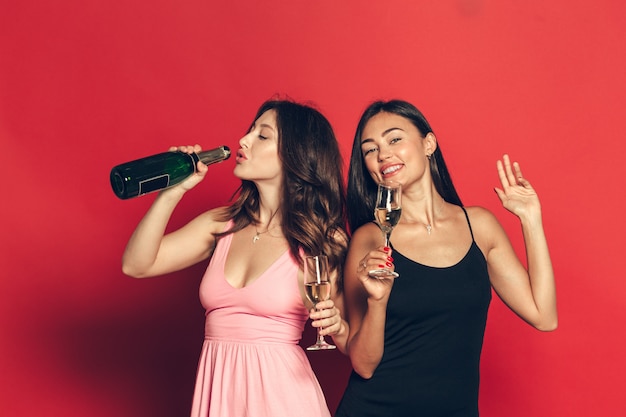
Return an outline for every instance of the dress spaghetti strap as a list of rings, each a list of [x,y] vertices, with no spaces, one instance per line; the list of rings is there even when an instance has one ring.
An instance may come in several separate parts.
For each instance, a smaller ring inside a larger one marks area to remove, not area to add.
[[[469,228],[471,235],[473,243],[474,241],[474,237],[472,229],[468,215],[466,209],[463,207],[461,207],[465,215]]]

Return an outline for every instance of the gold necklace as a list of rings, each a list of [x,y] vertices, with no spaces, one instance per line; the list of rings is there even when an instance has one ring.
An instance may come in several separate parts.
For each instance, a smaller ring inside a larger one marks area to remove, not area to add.
[[[254,245],[259,239],[260,241],[260,236],[265,233],[269,232],[270,229],[269,228],[265,231],[263,232],[259,232],[255,225],[255,229],[256,233],[254,237],[253,235],[252,241]]]
[[[256,232],[252,239],[252,244],[256,244],[258,240],[260,240],[262,234],[268,233],[270,230],[271,221],[273,220],[274,216],[277,212],[277,211],[271,215],[269,220],[268,222],[268,226],[266,230],[262,232],[259,232],[256,223],[255,226],[255,232]]]
[[[426,228],[428,236],[429,235],[430,236],[433,229],[432,224],[433,223],[424,223],[417,220],[414,220],[415,222],[420,224],[424,226]],[[442,203],[438,209],[436,207],[434,211],[436,212],[438,211],[438,215],[442,215],[441,214],[443,207],[443,201]]]

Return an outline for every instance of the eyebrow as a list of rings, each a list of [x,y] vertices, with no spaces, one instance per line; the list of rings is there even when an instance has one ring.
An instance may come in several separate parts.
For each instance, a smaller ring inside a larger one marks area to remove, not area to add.
[[[404,131],[404,130],[398,127],[392,127],[388,129],[387,128],[384,132],[383,130],[382,136],[385,136],[391,132],[395,130],[397,130]],[[375,141],[371,138],[368,138],[361,141],[361,145],[367,143]]]
[[[253,123],[252,127],[251,125],[250,131],[251,131],[256,128],[268,128],[272,130],[274,132],[276,132],[276,129],[272,126],[266,123],[261,123],[263,124],[258,125],[255,123]]]

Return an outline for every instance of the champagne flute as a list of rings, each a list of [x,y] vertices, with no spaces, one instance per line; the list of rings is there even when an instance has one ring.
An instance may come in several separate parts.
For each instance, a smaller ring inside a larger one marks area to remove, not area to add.
[[[305,292],[307,297],[314,305],[321,301],[324,301],[330,298],[331,284],[329,280],[328,261],[326,255],[319,255],[315,256],[306,256],[304,262],[304,278]],[[325,350],[334,349],[337,347],[326,342],[320,332],[321,328],[318,328],[316,343],[306,348],[308,350]]]
[[[378,185],[377,198],[374,213],[375,221],[383,233],[385,241],[385,246],[389,248],[389,241],[392,230],[397,224],[401,215],[401,184],[393,181],[384,181]],[[399,274],[387,268],[381,268],[369,271],[370,276],[379,278],[388,277],[398,277]]]

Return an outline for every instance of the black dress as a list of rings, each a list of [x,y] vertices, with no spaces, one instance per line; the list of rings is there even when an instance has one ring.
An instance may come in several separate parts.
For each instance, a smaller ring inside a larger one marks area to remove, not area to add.
[[[454,266],[443,268],[429,267],[410,260],[397,251],[393,253],[395,268],[400,275],[395,281],[388,301],[384,343],[384,353],[371,379],[364,379],[353,371],[335,416],[340,417],[440,417],[478,417],[479,364],[488,309],[491,299],[491,289],[485,258],[476,244],[472,232],[472,244],[463,259]]]

